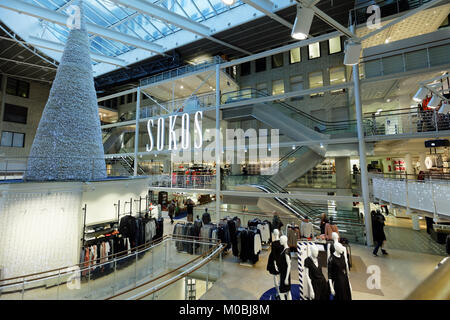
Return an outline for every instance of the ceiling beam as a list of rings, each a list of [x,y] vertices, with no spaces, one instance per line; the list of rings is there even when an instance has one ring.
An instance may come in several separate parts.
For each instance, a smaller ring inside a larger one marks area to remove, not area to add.
[[[0,72],[0,74],[1,74],[8,77],[17,78],[21,78],[25,79],[39,82],[43,82],[51,84],[53,82],[49,80],[35,78],[23,76],[10,74]]]
[[[12,62],[12,63],[25,65],[33,67],[37,67],[47,69],[54,70],[58,69],[56,67],[52,67],[48,66],[39,65],[31,63],[9,59],[1,57],[0,56],[0,60],[2,60],[8,62]]]
[[[210,28],[202,24],[180,15],[160,6],[141,0],[110,0],[114,2],[137,11],[143,14],[165,22],[178,27],[184,30],[186,30],[220,44],[249,55],[252,53],[241,48],[227,43],[211,36],[212,32]]]
[[[290,23],[273,12],[274,10],[274,4],[269,0],[242,0],[242,2],[243,2],[262,12],[269,17],[276,21],[277,21],[292,30],[293,26],[294,25]]]
[[[163,21],[167,23],[178,27],[182,29],[187,30],[199,35],[205,36],[210,35],[211,31],[208,27],[202,24],[180,15],[158,5],[151,3],[147,1],[139,0],[111,0],[111,1],[122,5],[159,20]]]
[[[58,52],[64,52],[65,45],[60,43],[32,36],[29,36],[27,43],[33,46],[47,49]],[[126,63],[124,60],[113,57],[98,54],[90,52],[91,59],[95,61],[102,62],[123,67],[125,67]]]
[[[21,0],[0,0],[0,7],[2,7],[16,12],[21,13],[48,21],[61,25],[66,26],[68,16],[49,9],[27,3]],[[127,35],[117,31],[113,30],[88,22],[86,22],[86,27],[88,32],[104,38],[116,41],[138,48],[144,49],[148,51],[155,52],[162,55],[164,50],[162,46],[147,41],[139,38]]]

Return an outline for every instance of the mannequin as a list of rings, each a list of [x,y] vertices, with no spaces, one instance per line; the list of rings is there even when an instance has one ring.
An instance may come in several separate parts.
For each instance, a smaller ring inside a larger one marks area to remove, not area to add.
[[[333,243],[328,245],[327,252],[327,258],[329,258],[331,254],[335,253],[334,252],[334,245],[337,243],[339,243],[339,234],[335,232],[333,232],[331,236]]]
[[[288,240],[287,236],[283,235],[280,238],[280,243],[283,248],[283,250],[277,259],[275,259],[275,267],[279,270],[280,274],[280,293],[284,295],[285,300],[292,300],[291,291],[290,293],[291,286],[290,273],[291,269],[291,265],[290,250],[288,244]]]
[[[269,273],[273,275],[274,285],[276,289],[277,293],[277,297],[280,297],[280,292],[279,285],[277,279],[277,277],[280,273],[275,263],[275,261],[281,254],[284,248],[283,247],[280,243],[279,235],[279,231],[278,229],[274,229],[272,235],[273,241],[272,239],[271,250],[268,260],[267,269]]]
[[[348,277],[349,269],[346,257],[344,253],[345,249],[342,244],[338,242],[334,244],[334,252],[330,257],[328,261],[328,275],[331,294],[333,294],[335,300],[352,300],[351,293],[352,289]]]
[[[328,284],[322,272],[321,268],[319,268],[318,257],[319,250],[315,244],[310,245],[310,254],[308,258],[306,258],[304,264],[307,284],[309,288],[309,298],[312,300],[329,300],[330,294],[330,289]]]

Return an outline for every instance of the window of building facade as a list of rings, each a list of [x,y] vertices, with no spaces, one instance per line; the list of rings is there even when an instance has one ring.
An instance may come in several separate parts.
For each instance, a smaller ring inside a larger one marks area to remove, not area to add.
[[[126,104],[125,103],[125,95],[121,95],[123,96],[120,96],[120,105]]]
[[[131,93],[127,95],[127,103],[129,103],[133,102],[133,94]]]
[[[334,85],[344,83],[346,82],[345,68],[346,67],[341,66],[337,67],[329,68],[330,84],[330,85]],[[346,89],[341,89],[333,90],[332,89],[331,94],[335,94],[344,93]]]
[[[339,36],[328,40],[328,46],[329,54],[332,54],[342,52],[342,46],[341,37]]]
[[[315,43],[308,45],[308,53],[309,59],[313,59],[320,58],[321,55],[320,44],[318,41],[317,43]]]
[[[243,76],[249,75],[251,72],[251,66],[250,62],[245,62],[247,63],[242,63],[240,66],[240,75]]]
[[[284,84],[283,79],[279,79],[281,80],[274,80],[272,83],[272,95],[284,94]]]
[[[27,82],[11,78],[7,78],[6,92],[7,94],[17,96],[24,98],[29,98],[29,83]]]
[[[20,133],[5,131],[2,132],[1,141],[1,146],[6,147],[24,147],[24,143],[25,135],[24,133]]]
[[[28,108],[10,104],[5,104],[5,106],[3,120],[4,121],[19,123],[26,124],[27,122],[27,114]]]
[[[284,64],[283,53],[278,53],[280,54],[272,55],[272,69],[282,67]]]
[[[296,63],[301,62],[301,48],[295,48],[290,50],[290,64],[292,64]]]
[[[294,76],[290,77],[290,91],[300,91],[304,89],[304,85],[303,76],[299,75],[301,76]],[[295,97],[291,98],[291,101],[303,100],[303,96],[297,96],[299,97]]]
[[[323,76],[322,71],[316,71],[318,72],[313,72],[309,73],[309,88],[313,89],[314,88],[322,87],[323,85]],[[323,96],[324,93],[322,92],[318,92],[320,93],[315,93],[310,95],[311,98],[319,96]]]
[[[260,59],[255,60],[255,72],[261,72],[266,70],[266,59],[265,57]]]
[[[256,88],[258,92],[262,92],[263,93],[268,94],[267,88],[267,84],[265,81],[264,83],[260,83],[256,85]]]

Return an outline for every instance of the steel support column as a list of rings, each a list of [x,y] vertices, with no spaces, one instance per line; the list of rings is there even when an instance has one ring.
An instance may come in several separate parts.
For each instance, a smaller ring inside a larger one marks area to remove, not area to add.
[[[366,235],[367,245],[372,247],[373,243],[372,227],[370,211],[369,186],[367,169],[366,152],[366,147],[364,137],[363,119],[362,110],[361,94],[360,90],[359,68],[359,64],[357,64],[352,67],[353,75],[355,98],[356,117],[357,123],[357,128],[359,151],[360,165],[361,183],[362,195],[364,207],[364,217],[365,221]],[[351,31],[354,32],[354,26],[351,26]]]
[[[215,112],[216,120],[216,148],[215,152],[216,164],[216,216],[219,221],[220,218],[220,183],[221,179],[220,166],[221,148],[220,123],[220,69],[220,64],[216,64],[216,108]]]
[[[141,94],[140,87],[138,87],[137,90],[136,111],[136,119],[135,136],[134,157],[134,176],[137,176],[138,162],[138,156],[139,136],[139,128],[140,110],[140,106]]]

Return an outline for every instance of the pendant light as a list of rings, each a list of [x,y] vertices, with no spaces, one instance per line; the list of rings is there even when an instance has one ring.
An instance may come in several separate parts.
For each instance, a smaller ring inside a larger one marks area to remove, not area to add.
[[[297,4],[297,13],[293,28],[292,30],[291,37],[298,40],[303,40],[307,39],[312,23],[314,16],[314,12],[312,9],[305,7],[301,7]]]

